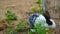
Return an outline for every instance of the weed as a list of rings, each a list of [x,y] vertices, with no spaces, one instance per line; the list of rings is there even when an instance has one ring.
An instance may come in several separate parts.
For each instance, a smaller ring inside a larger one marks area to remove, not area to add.
[[[17,20],[17,16],[13,13],[11,11],[7,11],[6,16],[6,20],[7,22],[11,22],[13,20]]]
[[[35,7],[33,7],[32,10],[33,12],[37,12],[37,8]]]
[[[33,7],[32,10],[34,13],[41,13],[42,15],[41,11],[42,12],[40,7]]]
[[[37,0],[37,3],[39,6],[40,7],[42,0]]]
[[[33,32],[31,31],[29,31],[28,34],[33,34]]]
[[[37,34],[46,34],[46,28],[48,29],[48,34],[51,34],[51,32],[49,28],[48,27],[41,27],[41,24],[37,24],[39,23],[35,24],[33,29],[36,31],[34,33]],[[33,32],[30,31],[29,34],[32,34]]]
[[[7,26],[7,28],[6,26],[4,30],[6,34],[10,34],[11,27],[10,26]]]
[[[12,32],[9,30],[11,30],[10,26],[7,26],[5,29],[6,34],[17,34],[18,32],[21,28],[24,23],[24,21],[22,20],[20,20],[20,23],[16,25],[17,27],[18,28],[14,28]]]
[[[36,13],[40,13],[40,8],[37,6],[36,6],[32,8],[32,10],[34,13],[38,12]]]
[[[46,32],[45,27],[41,27],[40,24],[35,24],[34,27],[35,25],[34,29],[36,33],[37,34],[46,34]]]
[[[17,31],[22,31],[26,29],[27,28],[23,25],[26,23],[23,19],[21,19],[19,24],[15,25],[18,27],[15,29],[14,30],[12,33],[13,34],[17,34],[19,32]],[[23,26],[24,26],[24,27],[23,28]]]
[[[39,12],[37,13],[43,14],[45,12],[40,8],[42,8],[41,3],[42,5],[42,0],[38,0],[37,2],[37,6],[33,7],[32,10],[34,13]]]

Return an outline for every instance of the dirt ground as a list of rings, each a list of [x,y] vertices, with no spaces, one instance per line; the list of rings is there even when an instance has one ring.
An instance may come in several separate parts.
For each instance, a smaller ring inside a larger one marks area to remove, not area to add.
[[[0,17],[3,19],[5,19],[5,14],[7,10],[9,10],[16,14],[18,19],[18,20],[23,19],[27,21],[26,19],[28,19],[28,13],[32,12],[31,8],[36,4],[33,4],[37,1],[35,0],[0,0]],[[24,31],[22,32],[17,33],[20,34],[24,34],[24,33],[28,34],[28,31]],[[4,34],[4,31],[0,31],[0,34]],[[13,22],[16,24],[18,24],[18,21]]]
[[[31,8],[35,5],[36,0],[0,0],[0,17],[3,19],[5,19],[5,14],[7,10],[9,10],[16,14],[18,18],[18,20],[23,18],[24,20],[28,19],[29,15],[28,17],[28,13],[32,12]],[[49,11],[51,18],[55,21],[57,26],[55,30],[52,30],[52,34],[60,34],[60,24],[59,13],[56,9],[56,5],[54,0],[47,0],[47,10]],[[0,31],[0,34],[4,34],[3,31]],[[22,32],[17,33],[19,34],[22,34],[26,31]],[[27,34],[27,30],[26,33]],[[16,21],[16,23],[17,23],[17,22]]]

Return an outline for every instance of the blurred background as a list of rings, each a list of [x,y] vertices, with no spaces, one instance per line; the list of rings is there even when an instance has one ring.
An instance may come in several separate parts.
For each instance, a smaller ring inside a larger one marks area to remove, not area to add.
[[[32,13],[32,7],[36,5],[35,2],[38,0],[0,0],[0,17],[3,19],[5,19],[5,14],[7,10],[9,10],[14,13],[15,13],[18,18],[18,20],[23,19],[24,19],[26,22],[29,16],[27,15],[30,13]],[[52,34],[60,34],[60,0],[47,0],[46,3],[47,9],[49,12],[51,17],[55,22],[57,26],[54,30],[50,30],[52,31]],[[17,34],[22,34],[24,33],[29,34],[27,33],[28,31],[27,29],[26,31],[20,32]],[[0,34],[5,34],[3,30],[1,32],[0,30]],[[18,24],[18,21],[14,21],[15,24]],[[26,26],[28,26],[27,24]],[[0,24],[0,26],[1,26],[1,25]]]

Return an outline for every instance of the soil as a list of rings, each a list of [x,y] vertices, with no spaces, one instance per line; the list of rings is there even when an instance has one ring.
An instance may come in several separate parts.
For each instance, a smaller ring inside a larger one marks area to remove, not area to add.
[[[29,17],[29,13],[33,12],[32,11],[32,9],[31,11],[32,7],[36,5],[36,3],[35,5],[36,0],[0,0],[0,17],[3,19],[5,19],[5,14],[7,10],[9,10],[16,14],[18,18],[18,20],[23,19],[27,21],[28,17]],[[51,17],[56,23],[57,27],[56,28],[51,30],[52,34],[59,34],[60,32],[60,22],[59,15],[59,11],[58,11],[55,9],[56,5],[55,4],[55,0],[47,0],[47,9],[49,12]],[[29,31],[27,30],[25,31],[17,33],[20,34],[25,34],[23,33],[29,34],[27,32]],[[4,31],[0,31],[0,34],[4,34]],[[16,24],[18,24],[18,21],[13,22]],[[1,26],[2,26],[2,25],[1,24]]]

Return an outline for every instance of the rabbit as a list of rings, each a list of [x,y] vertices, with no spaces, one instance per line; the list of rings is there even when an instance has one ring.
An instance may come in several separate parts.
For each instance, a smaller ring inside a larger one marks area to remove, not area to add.
[[[54,29],[56,27],[56,24],[55,23],[54,20],[52,20],[48,11],[45,11],[44,15],[41,14],[35,13],[34,14],[31,14],[31,16],[28,18],[28,22],[30,26],[30,29],[32,32],[36,32],[33,30],[34,24],[36,24],[36,23],[41,23],[41,25],[42,27],[49,27],[49,28],[53,28]],[[43,24],[42,24],[43,23]]]

